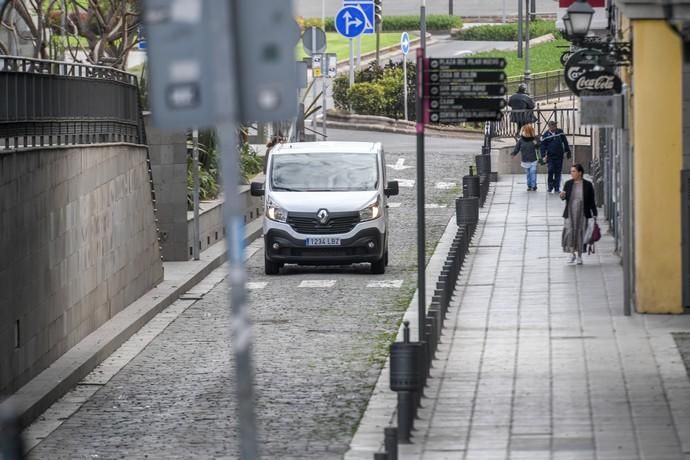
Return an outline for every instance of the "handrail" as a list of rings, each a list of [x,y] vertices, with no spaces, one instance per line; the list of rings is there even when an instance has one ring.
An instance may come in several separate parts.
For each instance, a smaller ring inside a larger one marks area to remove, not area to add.
[[[145,142],[140,117],[137,76],[120,70],[106,67],[11,56],[0,56],[0,93],[3,97],[0,101],[0,151],[39,147],[122,142],[141,144]]]

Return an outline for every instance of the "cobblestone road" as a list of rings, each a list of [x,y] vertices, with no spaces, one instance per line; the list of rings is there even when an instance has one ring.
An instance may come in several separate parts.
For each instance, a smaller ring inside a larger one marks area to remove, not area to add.
[[[365,408],[392,339],[415,288],[415,187],[401,187],[401,195],[390,200],[401,205],[391,208],[390,266],[385,276],[370,276],[367,264],[344,268],[288,267],[280,276],[268,277],[263,274],[263,254],[261,249],[249,260],[251,314],[254,322],[257,407],[263,458],[328,459],[342,457]],[[31,458],[237,458],[233,365],[228,338],[228,284],[224,279],[200,299],[189,306],[137,356],[87,400],[85,404],[30,452]],[[430,249],[437,242],[451,216],[458,185],[481,142],[452,139],[429,139],[427,143],[427,224]],[[414,137],[330,130],[331,139],[374,140],[383,141],[389,165],[403,158],[406,169],[388,168],[388,179],[415,179]]]

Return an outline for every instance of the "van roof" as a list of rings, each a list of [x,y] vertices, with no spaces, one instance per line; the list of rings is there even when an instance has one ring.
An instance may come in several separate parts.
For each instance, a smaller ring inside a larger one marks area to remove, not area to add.
[[[293,143],[277,144],[271,151],[271,155],[276,154],[305,153],[376,153],[380,148],[380,143],[366,142],[349,142],[329,141],[327,142],[309,142]]]

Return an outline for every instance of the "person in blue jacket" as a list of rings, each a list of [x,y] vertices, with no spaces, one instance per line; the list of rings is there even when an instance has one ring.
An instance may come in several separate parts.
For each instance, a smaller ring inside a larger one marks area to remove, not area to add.
[[[563,131],[557,127],[557,123],[553,120],[548,122],[548,129],[542,136],[541,147],[543,156],[547,163],[548,178],[547,187],[549,193],[560,193],[561,181],[561,174],[564,156],[570,159],[571,155],[570,148],[566,136]]]

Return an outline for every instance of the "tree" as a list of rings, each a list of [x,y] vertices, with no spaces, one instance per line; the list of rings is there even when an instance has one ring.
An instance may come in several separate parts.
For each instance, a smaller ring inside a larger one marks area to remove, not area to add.
[[[128,54],[139,42],[140,9],[138,0],[8,0],[0,11],[0,32],[4,30],[10,39],[27,41],[33,45],[33,57],[44,59],[62,59],[68,55],[74,61],[115,67],[122,69],[126,68]],[[11,47],[0,38],[0,54],[10,54]]]

